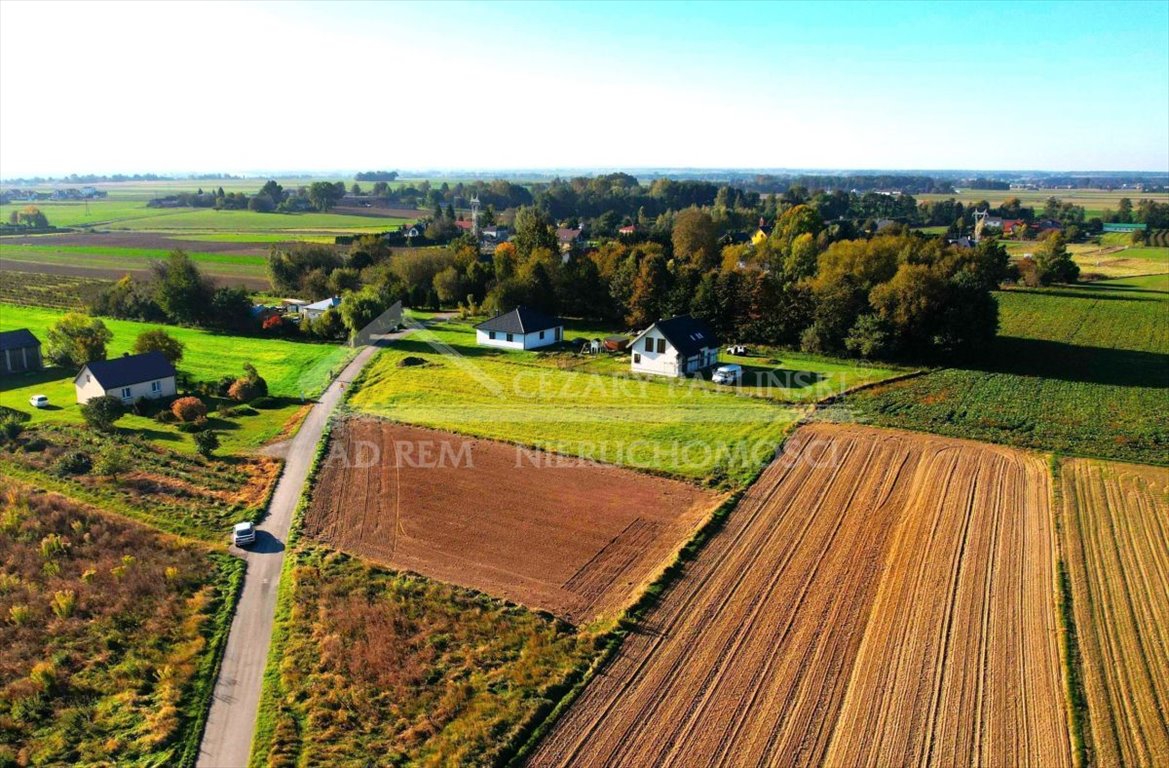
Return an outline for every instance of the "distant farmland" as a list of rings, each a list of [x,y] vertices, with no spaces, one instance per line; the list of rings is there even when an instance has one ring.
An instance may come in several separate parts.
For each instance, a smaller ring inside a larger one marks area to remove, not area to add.
[[[1011,198],[1018,198],[1023,205],[1042,209],[1048,199],[1052,197],[1084,207],[1088,217],[1099,216],[1107,209],[1115,211],[1121,198],[1127,197],[1135,204],[1141,199],[1150,199],[1163,203],[1169,202],[1169,193],[1142,192],[1137,190],[1071,189],[1007,190],[986,190],[961,188],[956,194],[922,194],[914,196],[919,202],[954,199],[966,205],[974,204],[984,200],[996,206]]]

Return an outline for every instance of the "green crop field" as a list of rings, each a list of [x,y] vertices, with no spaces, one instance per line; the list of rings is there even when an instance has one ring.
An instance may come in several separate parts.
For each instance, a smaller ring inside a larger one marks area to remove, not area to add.
[[[245,363],[251,362],[267,381],[274,400],[273,408],[249,409],[237,417],[213,419],[213,427],[220,430],[225,453],[251,450],[282,434],[298,416],[302,399],[318,396],[335,372],[352,356],[353,350],[343,346],[215,334],[202,330],[102,318],[114,337],[106,351],[111,358],[130,349],[139,332],[160,327],[185,344],[184,356],[177,368],[199,381],[241,375]],[[30,413],[32,423],[49,422],[77,423],[82,420],[72,381],[75,371],[52,367],[39,372],[6,377],[0,382],[0,405]],[[28,328],[45,344],[48,328],[62,316],[61,310],[0,304],[0,330]],[[193,450],[193,440],[173,427],[141,416],[127,415],[117,423],[122,430],[140,433],[163,444],[186,451]],[[29,396],[42,393],[50,399],[51,408],[35,409],[28,405]]]
[[[997,343],[985,366],[939,370],[919,378],[876,387],[850,398],[850,404],[877,424],[1010,444],[1073,455],[1090,456],[1164,465],[1169,455],[1169,425],[1161,418],[1169,393],[1169,276],[1160,275],[1038,290],[1016,289],[999,294],[1002,325]]]
[[[1152,199],[1162,203],[1169,202],[1169,193],[1142,192],[1134,190],[1077,189],[1004,190],[985,190],[961,188],[956,194],[926,194],[914,195],[918,202],[954,199],[966,205],[975,204],[984,200],[996,206],[1011,198],[1018,198],[1023,205],[1041,210],[1051,196],[1084,207],[1088,217],[1099,216],[1106,210],[1116,210],[1120,199],[1127,197],[1135,204],[1141,199]]]
[[[114,199],[102,199],[89,201],[40,201],[33,204],[43,212],[54,227],[93,227],[116,230],[147,231],[191,231],[241,233],[264,233],[379,232],[407,223],[404,219],[315,212],[289,214],[256,212],[244,210],[217,210],[209,208],[148,208],[145,202]],[[6,221],[12,211],[24,208],[28,203],[14,203],[0,206],[0,220]]]

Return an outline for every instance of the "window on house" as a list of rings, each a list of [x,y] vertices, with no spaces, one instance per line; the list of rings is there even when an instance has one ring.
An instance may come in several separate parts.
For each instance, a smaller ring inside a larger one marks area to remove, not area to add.
[[[161,392],[161,381],[155,381],[151,383],[151,392]]]
[[[130,387],[123,387],[120,395],[124,398],[128,398],[131,397],[132,392]]]
[[[545,331],[540,331],[539,334],[539,339],[542,340],[545,338]]]
[[[647,337],[645,340],[645,352],[654,352],[654,341],[652,337]]]
[[[633,361],[636,365],[637,364],[641,362],[641,355],[638,353],[634,353],[633,357]]]
[[[514,334],[510,333],[506,333],[506,341],[508,342],[512,342],[513,340]]]
[[[657,353],[661,354],[665,352],[665,348],[666,346],[664,337],[657,340]]]
[[[495,340],[496,338],[496,332],[490,330],[489,335],[490,340]]]

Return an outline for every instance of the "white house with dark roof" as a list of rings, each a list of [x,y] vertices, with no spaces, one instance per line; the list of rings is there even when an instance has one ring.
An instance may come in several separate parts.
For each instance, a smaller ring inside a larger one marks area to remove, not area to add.
[[[719,342],[705,322],[687,315],[683,315],[655,323],[638,335],[630,345],[631,355],[631,368],[633,372],[678,377],[694,374],[717,364],[719,348]]]
[[[478,345],[511,349],[528,350],[555,344],[563,339],[563,325],[561,320],[530,308],[521,306],[476,325],[476,341]]]
[[[157,399],[172,397],[177,393],[175,368],[161,352],[154,351],[87,363],[74,378],[77,401],[83,404],[94,398],[109,395],[119,398],[124,404],[131,404],[142,398]]]

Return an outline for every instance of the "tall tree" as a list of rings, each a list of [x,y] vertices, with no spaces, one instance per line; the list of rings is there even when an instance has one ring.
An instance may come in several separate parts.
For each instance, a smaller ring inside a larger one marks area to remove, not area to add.
[[[543,248],[556,253],[559,247],[558,240],[549,220],[542,210],[533,206],[521,206],[516,213],[514,223],[514,233],[512,239],[519,257],[521,261],[526,260],[535,250]]]
[[[717,241],[718,235],[714,222],[710,214],[696,207],[690,207],[676,214],[671,235],[675,258],[705,271],[719,266],[720,254]]]
[[[209,304],[213,291],[213,286],[184,251],[175,249],[163,262],[155,262],[152,266],[155,278],[155,300],[169,319],[179,323],[196,323],[207,316]]]
[[[79,313],[68,313],[48,329],[46,343],[46,355],[57,364],[64,366],[79,367],[91,361],[106,359],[106,345],[112,340],[113,335],[101,320]]]

